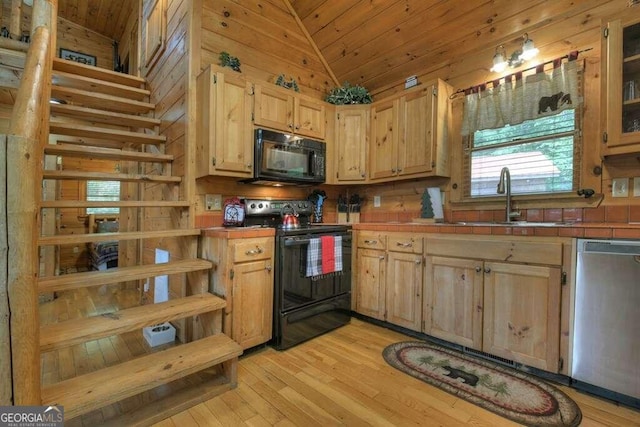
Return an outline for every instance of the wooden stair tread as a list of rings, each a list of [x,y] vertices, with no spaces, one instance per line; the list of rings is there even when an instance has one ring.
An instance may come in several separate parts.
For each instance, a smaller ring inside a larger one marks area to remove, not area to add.
[[[145,79],[140,77],[116,72],[106,69],[88,65],[82,64],[57,57],[53,59],[53,70],[58,71],[81,75],[113,83],[134,87],[142,87],[145,83]]]
[[[218,334],[154,353],[48,386],[42,387],[42,405],[63,405],[65,409],[65,416],[71,418],[119,401],[126,398],[193,373],[238,357],[242,352],[242,347],[224,334]]]
[[[155,105],[150,103],[139,101],[131,100],[124,98],[94,92],[54,85],[51,87],[51,98],[63,100],[68,103],[79,104],[91,108],[98,108],[117,112],[134,113],[146,113],[155,109]]]
[[[113,149],[88,146],[83,146],[68,144],[47,144],[44,150],[45,154],[85,158],[99,159],[122,160],[144,162],[152,162],[163,163],[172,162],[174,158],[172,155],[151,153],[147,152],[131,151]]]
[[[69,245],[84,243],[110,241],[118,241],[144,239],[157,238],[183,237],[188,236],[197,236],[201,234],[201,229],[175,229],[173,230],[137,231],[131,232],[100,233],[59,235],[49,236],[41,236],[38,241],[38,246],[53,245]]]
[[[189,259],[185,260],[171,261],[166,263],[142,265],[112,268],[102,271],[92,271],[41,278],[38,281],[38,286],[39,292],[50,292],[98,286],[109,284],[138,280],[165,275],[186,273],[210,269],[212,265],[211,261],[200,259]]]
[[[49,129],[51,133],[63,135],[74,136],[98,139],[106,139],[112,141],[117,141],[125,143],[157,145],[166,142],[166,137],[160,135],[148,134],[123,130],[83,125],[77,123],[58,121],[54,119],[50,121]]]
[[[158,200],[140,201],[126,200],[128,201],[100,201],[78,200],[45,200],[40,203],[40,208],[76,208],[99,207],[139,208],[152,207],[177,208],[188,207],[192,204],[190,202],[181,200],[171,201]]]
[[[169,395],[158,400],[146,403],[141,407],[134,410],[107,420],[106,419],[102,427],[145,427],[161,421],[221,394],[236,387],[236,383],[231,383],[229,379],[222,375],[217,375],[214,379],[194,385],[190,385],[186,388],[181,390],[173,391]]]
[[[193,316],[203,313],[220,310],[226,306],[226,301],[209,293],[204,293],[153,304],[143,305],[125,309],[112,313],[80,319],[75,319],[53,324],[41,326],[40,331],[40,348],[42,352],[67,347],[85,342],[140,329],[149,326],[169,321]]]
[[[134,182],[146,182],[169,183],[181,183],[181,177],[160,175],[136,174],[123,174],[96,172],[75,171],[55,170],[43,170],[43,179],[72,180],[86,180],[109,181]]]
[[[52,81],[54,85],[74,88],[89,91],[93,91],[119,97],[140,101],[145,100],[150,94],[149,90],[129,86],[97,79],[81,75],[58,71],[53,70]]]
[[[63,115],[92,121],[102,123],[122,126],[133,127],[146,128],[150,129],[160,125],[161,120],[150,117],[127,114],[67,104],[60,104],[52,103],[50,106],[50,112],[54,115]]]
[[[18,70],[23,71],[26,59],[26,52],[23,52],[11,49],[5,48],[0,48],[0,66],[14,70]]]

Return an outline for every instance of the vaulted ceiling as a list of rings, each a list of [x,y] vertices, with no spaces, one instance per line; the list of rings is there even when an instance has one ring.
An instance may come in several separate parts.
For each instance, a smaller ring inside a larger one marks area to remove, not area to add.
[[[471,81],[475,82],[497,77],[488,71],[497,45],[504,45],[509,53],[521,45],[523,34],[527,32],[541,50],[542,59],[548,60],[574,49],[594,48],[594,56],[599,53],[598,29],[601,24],[600,19],[627,7],[628,0],[515,0],[262,0],[269,3],[288,2],[327,64],[336,81],[363,85],[374,93],[380,93],[400,84],[411,75],[434,75],[454,83]],[[58,0],[60,16],[114,39],[118,39],[137,0]],[[223,0],[241,4],[242,0]]]

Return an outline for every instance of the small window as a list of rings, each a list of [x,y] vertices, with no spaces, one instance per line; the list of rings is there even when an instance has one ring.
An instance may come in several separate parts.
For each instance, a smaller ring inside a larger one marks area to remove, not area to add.
[[[495,195],[501,169],[506,166],[510,170],[512,194],[544,194],[575,191],[579,186],[580,157],[579,120],[580,109],[569,109],[554,115],[527,121],[517,125],[507,125],[501,128],[477,131],[469,139],[465,157],[465,167],[468,185],[464,192],[467,197],[491,196]]]
[[[120,181],[87,181],[86,188],[87,201],[120,201]],[[119,214],[119,207],[91,207],[86,209],[87,214]]]

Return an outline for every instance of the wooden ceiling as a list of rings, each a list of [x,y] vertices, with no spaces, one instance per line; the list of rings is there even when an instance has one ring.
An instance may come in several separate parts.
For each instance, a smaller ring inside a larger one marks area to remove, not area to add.
[[[110,38],[116,40],[120,40],[128,19],[135,9],[137,0],[58,0],[58,16]]]
[[[547,60],[566,54],[571,50],[593,49],[592,54],[599,54],[599,38],[600,18],[627,7],[628,0],[527,0],[378,0],[288,0],[337,79],[366,86],[374,95],[401,84],[410,75],[432,75],[457,83],[470,81],[476,83],[497,77],[489,71],[497,45],[505,45],[509,54],[522,45],[524,33],[528,33],[540,50],[542,59]]]

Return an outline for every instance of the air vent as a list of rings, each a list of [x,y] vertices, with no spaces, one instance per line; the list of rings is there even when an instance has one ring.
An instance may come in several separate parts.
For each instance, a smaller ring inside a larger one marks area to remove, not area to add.
[[[518,367],[517,363],[511,360],[500,357],[481,351],[466,347],[463,347],[463,352],[469,354],[470,354],[489,360],[514,368]]]

